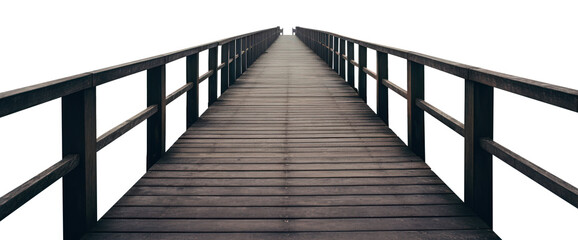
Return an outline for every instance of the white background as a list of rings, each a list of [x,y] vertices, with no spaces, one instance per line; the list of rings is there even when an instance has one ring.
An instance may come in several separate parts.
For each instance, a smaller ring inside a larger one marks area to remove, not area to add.
[[[188,47],[259,29],[280,26],[289,34],[292,27],[299,26],[325,30],[380,44],[406,49],[471,65],[571,88],[578,89],[575,66],[578,53],[577,8],[572,1],[478,1],[351,1],[222,1],[211,1],[10,1],[0,1],[0,92],[35,84]],[[578,114],[522,97],[495,90],[495,140],[505,146],[574,185],[578,185],[578,155],[576,151],[578,131]],[[494,230],[504,239],[577,239],[578,210],[505,164],[494,158]],[[0,195],[7,193],[60,159],[60,99],[0,119]],[[101,217],[145,171],[145,125],[141,124],[98,153],[98,212]],[[61,239],[61,182],[58,181],[0,223],[0,239]],[[146,105],[145,73],[141,73],[97,87],[98,136],[144,109]],[[459,196],[463,197],[463,138],[426,114],[426,162]],[[464,89],[463,80],[426,67],[426,100],[462,122]],[[184,131],[184,103],[182,97],[169,105],[167,120],[167,147]],[[402,139],[406,139],[406,102],[392,92],[390,96],[390,126]],[[177,61],[167,66],[167,95],[184,84],[184,61]],[[404,88],[406,84],[405,61],[390,56],[390,80]],[[370,106],[375,106],[374,82],[368,79]],[[375,51],[368,51],[370,68],[374,68]],[[206,51],[200,55],[202,69],[206,69]],[[202,95],[201,107],[206,107],[206,96]],[[206,86],[202,85],[201,92],[206,94]]]

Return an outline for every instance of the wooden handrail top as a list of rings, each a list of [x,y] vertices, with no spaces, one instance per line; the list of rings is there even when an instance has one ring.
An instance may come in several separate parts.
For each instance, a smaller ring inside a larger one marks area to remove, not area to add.
[[[187,56],[237,40],[248,36],[273,30],[279,27],[252,32],[192,47],[150,57],[105,68],[59,79],[29,86],[0,93],[0,117],[2,117],[36,105],[92,87],[93,87],[130,75],[149,69],[163,65]]]
[[[546,83],[516,76],[493,71],[443,59],[416,52],[368,42],[330,32],[312,29],[297,27],[306,30],[319,32],[340,38],[377,51],[390,54],[418,63],[437,69],[450,74],[496,88],[527,97],[573,111],[578,113],[578,90]]]

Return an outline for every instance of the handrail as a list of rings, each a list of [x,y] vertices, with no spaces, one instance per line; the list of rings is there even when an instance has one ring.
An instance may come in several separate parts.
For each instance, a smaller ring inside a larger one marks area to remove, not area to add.
[[[201,45],[68,77],[5,92],[0,93],[0,117],[8,115],[62,97],[62,145],[63,159],[17,188],[0,198],[0,221],[57,180],[63,177],[63,230],[65,239],[78,239],[96,223],[96,152],[103,148],[145,120],[147,120],[147,170],[165,153],[165,110],[167,105],[183,94],[187,94],[187,128],[199,118],[199,84],[208,78],[209,106],[217,100],[217,72],[221,71],[221,92],[225,91],[275,41],[281,32],[279,26],[236,36]],[[147,70],[147,108],[97,138],[96,133],[96,86]],[[166,97],[165,86],[165,65],[181,58],[186,58],[187,83]],[[199,77],[199,52],[208,50],[209,69]],[[221,62],[217,60],[218,46],[221,46]]]
[[[348,70],[358,66],[359,96],[366,101],[366,76],[368,75],[377,80],[377,114],[388,124],[388,88],[407,99],[408,113],[408,145],[420,158],[425,159],[424,124],[424,112],[426,112],[465,138],[465,201],[491,228],[492,224],[492,156],[496,156],[516,169],[569,203],[578,208],[578,189],[493,141],[493,89],[496,88],[527,97],[578,113],[578,90],[568,88],[475,67],[419,53],[368,42],[325,31],[296,27],[295,34],[353,87],[354,78],[353,73],[344,78],[345,62],[340,59],[347,60]],[[424,101],[424,65],[465,79],[466,90],[465,95],[465,125],[432,105]],[[407,60],[407,90],[402,89],[388,80],[388,53]],[[377,53],[377,74],[367,69],[367,48],[374,49]],[[353,60],[354,52],[353,44],[358,44],[359,54],[359,64]],[[347,55],[344,49],[347,41]]]

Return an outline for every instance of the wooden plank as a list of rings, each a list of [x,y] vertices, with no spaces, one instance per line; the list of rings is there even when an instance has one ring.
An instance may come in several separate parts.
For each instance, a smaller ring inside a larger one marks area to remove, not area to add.
[[[95,239],[120,239],[124,240],[157,239],[161,240],[168,239],[203,239],[226,240],[232,239],[243,240],[280,240],[285,239],[304,240],[308,239],[327,240],[338,240],[361,239],[373,240],[390,239],[418,240],[425,239],[442,239],[465,240],[500,239],[493,231],[485,229],[479,230],[436,230],[428,231],[424,230],[418,231],[366,231],[344,232],[294,232],[272,233],[153,233],[149,232],[145,233],[91,233],[83,238],[88,240]]]
[[[378,218],[366,219],[362,218],[344,219],[319,219],[263,220],[250,219],[238,220],[226,220],[220,219],[216,220],[182,219],[164,219],[160,220],[146,219],[105,219],[93,230],[96,232],[116,232],[120,231],[129,232],[234,232],[283,232],[287,231],[296,232],[359,231],[415,230],[450,230],[473,229],[488,228],[478,217],[445,217],[441,218],[431,217],[420,217],[418,218]]]
[[[240,206],[271,207],[276,206],[280,207],[301,206],[356,206],[409,205],[451,204],[461,203],[461,200],[453,194],[428,194],[422,195],[414,194],[412,195],[369,195],[359,196],[355,195],[331,196],[229,196],[123,196],[116,204],[116,206],[162,206],[173,207],[212,206],[216,207],[227,206]]]
[[[292,164],[288,163],[282,164],[249,164],[245,163],[239,164],[193,164],[189,163],[183,164],[178,164],[174,163],[168,164],[158,163],[149,170],[168,171],[247,171],[287,171],[310,170],[372,170],[395,169],[430,169],[427,165],[422,162],[394,162],[392,163],[328,163]]]
[[[410,206],[343,206],[309,207],[114,207],[102,218],[109,219],[135,218],[142,219],[154,219],[159,217],[169,217],[175,219],[276,219],[339,218],[358,218],[363,217],[367,218],[402,217],[437,217],[460,216],[470,216],[475,215],[470,209],[463,205],[414,205]]]
[[[418,177],[414,176],[404,177],[374,177],[352,178],[347,177],[341,178],[286,178],[282,177],[274,178],[243,178],[207,179],[191,177],[192,178],[151,178],[150,175],[139,180],[134,186],[162,186],[177,187],[222,186],[242,186],[281,187],[304,186],[375,186],[398,185],[419,185],[444,184],[441,180],[434,176]]]
[[[434,176],[430,169],[404,169],[402,170],[356,170],[326,171],[260,171],[150,171],[145,174],[144,177],[153,178],[231,178],[278,178],[282,177],[289,178],[319,178],[352,177],[407,177],[411,176],[416,177],[423,177]]]
[[[360,196],[367,195],[415,194],[444,194],[452,193],[450,189],[444,185],[399,185],[397,186],[340,186],[336,187],[332,186],[314,187],[251,187],[247,186],[237,187],[170,187],[166,186],[158,187],[134,187],[124,195],[127,196],[325,196],[356,195]]]

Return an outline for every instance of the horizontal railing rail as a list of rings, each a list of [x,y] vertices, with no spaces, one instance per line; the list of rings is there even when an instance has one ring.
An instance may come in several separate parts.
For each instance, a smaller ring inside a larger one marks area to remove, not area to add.
[[[492,224],[492,155],[497,157],[569,203],[578,208],[578,189],[492,140],[493,136],[493,90],[496,88],[572,111],[578,112],[578,90],[563,87],[492,71],[434,57],[419,53],[368,42],[325,31],[296,27],[294,33],[319,56],[351,86],[355,86],[354,66],[358,68],[358,93],[363,100],[367,102],[367,74],[377,81],[377,115],[388,125],[388,89],[407,99],[408,145],[412,151],[425,160],[424,121],[424,112],[426,112],[465,138],[465,201],[491,228]],[[465,125],[424,100],[424,65],[465,79]],[[407,91],[401,88],[388,80],[388,53],[407,60]],[[376,50],[377,74],[367,69],[367,48]],[[354,44],[358,45],[358,63],[354,59]],[[349,68],[345,77],[345,64]]]
[[[221,71],[221,93],[225,92],[282,33],[281,28],[277,27],[249,33],[201,45],[131,62],[10,91],[0,93],[0,117],[14,113],[58,98],[62,98],[62,149],[63,159],[44,171],[0,198],[0,221],[6,217],[60,178],[63,178],[63,230],[65,239],[78,239],[96,223],[96,152],[100,150],[145,120],[147,120],[147,170],[165,153],[165,106],[186,93],[187,98],[186,117],[187,129],[199,118],[199,84],[208,78],[208,90],[209,106],[217,100],[217,73]],[[147,70],[147,108],[134,116],[96,138],[96,86],[121,78]],[[166,76],[165,67],[167,63],[186,57],[186,84],[167,96],[165,85]],[[199,76],[199,53],[208,49],[208,71]],[[216,56],[221,45],[221,60]]]

